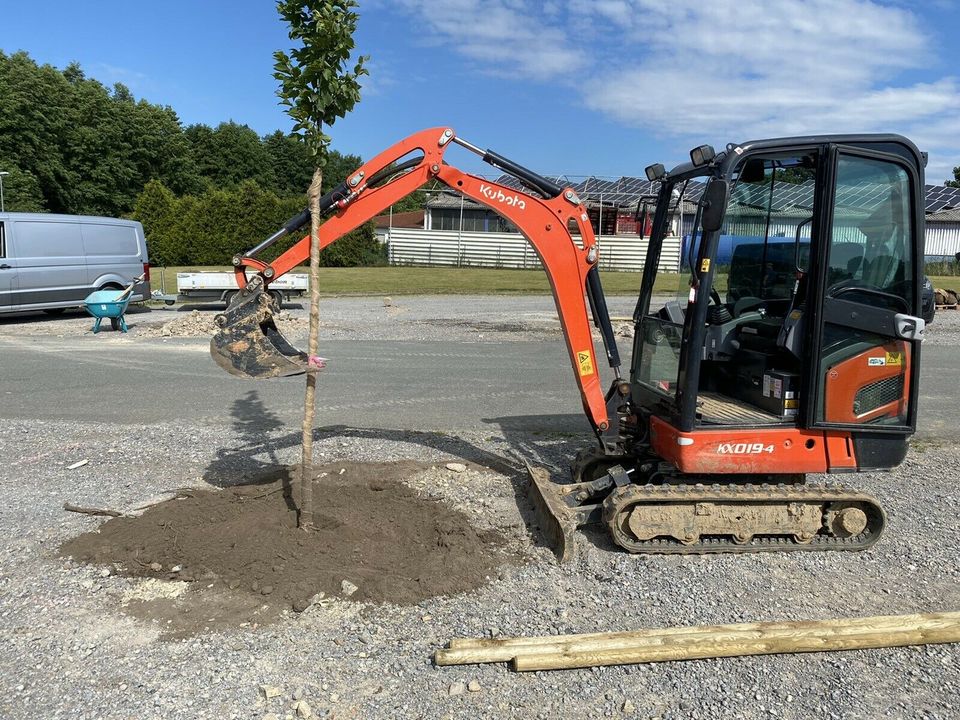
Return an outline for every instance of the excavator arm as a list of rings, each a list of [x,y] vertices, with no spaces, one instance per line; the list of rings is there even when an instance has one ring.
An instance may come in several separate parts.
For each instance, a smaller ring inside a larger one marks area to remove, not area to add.
[[[417,132],[376,156],[321,199],[321,213],[329,216],[318,230],[321,249],[388,209],[391,205],[433,180],[492,209],[515,225],[535,249],[548,276],[575,377],[587,417],[597,433],[608,429],[609,421],[587,311],[588,298],[595,324],[600,328],[608,361],[619,381],[619,358],[597,270],[598,246],[585,208],[571,188],[564,188],[489,150],[484,151],[457,137],[452,129],[439,127]],[[231,373],[245,377],[275,377],[312,371],[306,355],[292,347],[277,330],[266,290],[270,282],[309,258],[310,235],[306,236],[273,261],[268,263],[255,257],[275,242],[310,220],[306,210],[277,233],[233,261],[240,292],[226,312],[215,319],[219,328],[211,343],[211,353],[219,365]],[[513,176],[541,196],[537,197],[458,170],[444,161],[444,154],[455,143],[481,156],[488,163]]]

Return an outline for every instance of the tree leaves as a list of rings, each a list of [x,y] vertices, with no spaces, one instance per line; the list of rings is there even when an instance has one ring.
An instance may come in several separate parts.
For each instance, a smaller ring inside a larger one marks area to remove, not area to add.
[[[213,188],[232,190],[248,179],[279,196],[302,195],[312,176],[313,162],[303,137],[278,131],[261,138],[247,126],[231,121],[212,127],[198,124],[184,128],[176,112],[170,107],[135,99],[129,89],[119,83],[110,88],[88,77],[76,62],[61,71],[49,65],[39,65],[24,52],[7,55],[0,51],[0,169],[11,174],[4,178],[5,207],[13,211],[39,211],[116,216],[129,214],[150,180],[157,180],[176,196],[195,196]],[[357,156],[343,156],[328,150],[331,171],[327,176],[337,183],[363,163]],[[333,182],[324,182],[325,191]]]
[[[53,212],[118,215],[129,212],[138,194],[153,176],[179,191],[193,191],[200,187],[199,177],[193,170],[180,121],[173,109],[135,100],[129,90],[120,84],[110,90],[96,80],[88,79],[76,62],[61,72],[49,65],[40,66],[24,52],[9,55],[0,54],[0,170],[11,171],[11,185],[15,170],[34,180],[39,187],[41,206]]]
[[[154,180],[148,183],[136,201],[132,217],[143,224],[151,260],[154,265],[200,266],[229,264],[234,254],[245,251],[273,233],[291,217],[301,212],[306,204],[305,195],[280,197],[248,180],[230,189],[208,188],[199,194],[177,197],[161,182]],[[385,263],[383,251],[374,234],[371,222],[329,246],[322,254],[322,266],[337,267]],[[281,241],[264,253],[262,259],[270,261],[304,236],[305,230]],[[331,179],[335,184],[360,164],[350,163],[350,168],[339,178],[332,175]],[[331,172],[335,158],[343,159],[338,153],[331,153]]]
[[[359,56],[350,71],[348,64],[354,49],[353,36],[359,16],[352,10],[358,6],[354,0],[280,0],[277,4],[278,13],[288,26],[288,37],[298,45],[287,52],[279,50],[274,53],[274,76],[280,84],[277,94],[294,123],[294,132],[303,136],[309,154],[318,168],[324,166],[331,138],[322,130],[350,111],[360,98],[359,78],[368,73],[364,66],[369,57]]]

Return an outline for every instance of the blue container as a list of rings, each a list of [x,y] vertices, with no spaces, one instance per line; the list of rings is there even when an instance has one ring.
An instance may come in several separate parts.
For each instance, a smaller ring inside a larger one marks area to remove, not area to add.
[[[87,312],[97,319],[92,329],[94,333],[99,333],[101,321],[106,318],[110,319],[113,329],[120,329],[123,333],[127,332],[127,326],[125,322],[124,315],[129,303],[129,294],[123,300],[116,300],[123,291],[113,290],[100,290],[92,293],[86,297],[84,302]]]

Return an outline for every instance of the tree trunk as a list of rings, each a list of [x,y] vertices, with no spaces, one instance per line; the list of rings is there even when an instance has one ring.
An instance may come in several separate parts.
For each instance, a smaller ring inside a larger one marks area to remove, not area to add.
[[[302,456],[299,476],[300,498],[298,517],[298,527],[307,530],[313,529],[313,460],[312,437],[315,415],[315,394],[317,373],[309,371],[306,375],[306,382],[302,436]],[[316,168],[309,191],[309,206],[311,217],[310,266],[310,305],[308,346],[307,353],[310,358],[318,355],[319,315],[319,263],[320,245],[318,233],[320,221],[319,200],[321,194],[322,172],[321,168]]]

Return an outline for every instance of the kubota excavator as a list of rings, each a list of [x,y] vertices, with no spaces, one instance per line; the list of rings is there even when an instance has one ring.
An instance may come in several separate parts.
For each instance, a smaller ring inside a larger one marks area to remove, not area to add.
[[[807,473],[850,473],[893,468],[903,460],[916,427],[920,347],[925,327],[921,315],[924,157],[908,139],[894,135],[846,135],[787,138],[729,145],[719,154],[706,144],[691,151],[690,160],[668,171],[662,164],[646,168],[647,179],[660,182],[634,320],[635,331],[629,377],[624,377],[597,269],[599,250],[586,208],[575,192],[439,127],[414,134],[369,161],[321,199],[320,243],[323,248],[430,181],[437,181],[490,208],[514,224],[535,249],[548,276],[585,412],[598,441],[574,460],[572,480],[552,479],[542,468],[530,468],[530,492],[541,526],[562,561],[572,557],[577,526],[603,522],[617,545],[637,554],[865,549],[884,531],[885,514],[877,500],[855,490],[805,483]],[[307,357],[284,340],[272,320],[269,283],[308,258],[309,236],[267,264],[256,256],[310,219],[306,211],[233,263],[241,291],[222,315],[210,351],[227,372],[246,377],[273,377],[311,372]],[[665,251],[676,247],[675,213],[682,197],[699,197],[692,225],[682,244],[678,298],[653,309],[654,283]],[[444,161],[446,151],[456,143],[528,187],[526,192],[462,172]],[[612,379],[606,392],[601,384],[587,305],[602,339]]]

